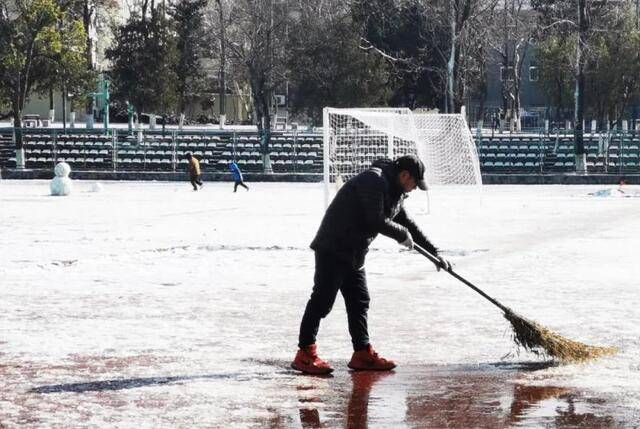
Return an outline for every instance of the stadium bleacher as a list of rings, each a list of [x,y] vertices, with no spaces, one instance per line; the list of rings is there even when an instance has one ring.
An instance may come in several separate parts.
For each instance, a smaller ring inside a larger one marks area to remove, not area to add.
[[[566,173],[575,171],[574,149],[573,136],[566,136],[541,135],[522,137],[523,136],[509,137],[499,136],[482,138],[478,145],[478,151],[481,169],[485,173]],[[623,136],[614,134],[610,136],[585,135],[584,142],[588,173],[611,173],[640,172],[640,139],[635,136]]]
[[[144,171],[184,171],[186,167],[186,154],[191,153],[200,159],[204,171],[227,172],[229,164],[235,160],[246,172],[262,172],[263,164],[260,142],[257,133],[225,132],[162,132],[146,131],[142,134],[129,134],[121,130],[114,136],[80,130],[69,131],[28,129],[23,137],[27,169],[48,169],[63,160],[69,163],[73,170]],[[530,173],[558,173],[571,172],[575,170],[573,140],[572,136],[536,135],[497,135],[482,137],[477,146],[481,170],[485,173]],[[273,132],[269,150],[273,171],[277,173],[322,173],[323,154],[322,135],[296,132]],[[589,173],[627,173],[640,171],[640,138],[634,134],[613,136],[585,135],[587,169]],[[15,168],[15,151],[12,145],[12,131],[5,129],[0,131],[0,167]],[[364,168],[376,157],[376,153],[366,153],[359,159],[346,158],[338,162],[355,163]]]
[[[262,171],[263,164],[258,136],[254,133],[213,133],[197,132],[181,133],[173,132],[164,134],[146,131],[143,135],[122,133],[112,136],[86,133],[59,133],[54,130],[40,134],[31,129],[24,134],[25,165],[26,169],[47,169],[62,161],[68,162],[74,170],[172,171],[183,171],[186,167],[186,154],[191,153],[199,158],[205,171],[227,171],[229,163],[235,160],[246,171]],[[275,172],[322,172],[321,136],[292,133],[273,134],[269,151]],[[15,168],[15,152],[12,145],[12,132],[0,133],[0,166]]]

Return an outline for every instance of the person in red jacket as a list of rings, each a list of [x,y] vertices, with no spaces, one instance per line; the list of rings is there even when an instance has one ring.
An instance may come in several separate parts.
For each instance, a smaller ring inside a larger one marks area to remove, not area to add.
[[[415,243],[440,258],[435,267],[450,270],[450,263],[438,254],[438,250],[427,238],[404,209],[403,202],[409,192],[417,188],[425,190],[424,166],[421,160],[412,154],[394,160],[380,160],[375,162],[371,168],[357,175],[340,188],[325,214],[316,236],[310,246],[315,252],[315,265],[314,286],[300,325],[298,344],[299,349],[291,366],[298,371],[311,374],[328,374],[334,369],[325,361],[318,357],[316,339],[321,319],[327,316],[333,307],[338,291],[342,293],[345,301],[348,319],[348,325],[354,351],[348,366],[355,370],[391,370],[396,366],[394,362],[378,355],[369,342],[367,315],[370,300],[366,280],[364,264],[369,245],[378,234],[382,234],[411,249]]]

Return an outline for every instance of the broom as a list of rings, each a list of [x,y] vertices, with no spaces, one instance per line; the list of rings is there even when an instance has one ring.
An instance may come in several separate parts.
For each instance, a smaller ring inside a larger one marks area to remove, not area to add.
[[[565,338],[537,323],[529,320],[517,314],[491,297],[451,269],[448,273],[468,286],[502,310],[504,316],[510,323],[514,333],[513,339],[517,345],[538,355],[548,355],[565,363],[582,362],[602,356],[616,354],[617,348],[591,346]],[[442,266],[439,259],[418,245],[413,244],[416,250],[438,266]]]

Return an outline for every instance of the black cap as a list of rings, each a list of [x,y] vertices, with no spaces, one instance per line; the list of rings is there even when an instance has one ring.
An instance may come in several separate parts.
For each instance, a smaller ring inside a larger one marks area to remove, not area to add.
[[[411,154],[400,157],[395,160],[395,164],[398,172],[405,170],[409,172],[412,177],[414,178],[419,189],[426,190],[427,186],[424,177],[425,167],[423,163],[416,155]]]

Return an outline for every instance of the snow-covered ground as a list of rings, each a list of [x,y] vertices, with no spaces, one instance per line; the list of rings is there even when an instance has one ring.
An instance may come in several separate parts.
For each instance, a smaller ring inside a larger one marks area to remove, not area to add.
[[[619,355],[580,365],[541,367],[530,364],[537,356],[515,353],[506,321],[498,309],[445,273],[439,273],[419,254],[401,250],[395,242],[379,236],[366,262],[372,301],[369,315],[372,343],[381,354],[399,362],[397,372],[370,377],[348,373],[346,365],[351,353],[342,299],[322,324],[318,341],[321,355],[336,366],[335,378],[300,377],[287,368],[296,350],[298,324],[312,285],[313,253],[308,247],[324,211],[321,184],[250,183],[251,191],[232,192],[232,183],[206,183],[202,191],[192,192],[188,183],[104,182],[102,192],[90,192],[95,182],[75,180],[72,196],[49,197],[48,181],[5,181],[0,181],[0,427],[190,428],[195,427],[360,427],[368,419],[370,427],[633,427],[640,424],[640,267],[636,259],[640,241],[640,198],[605,198],[588,195],[604,186],[485,186],[482,195],[463,189],[433,189],[429,214],[425,194],[412,193],[407,205],[432,240],[455,264],[456,271],[511,308],[569,338],[592,344],[619,347]]]

